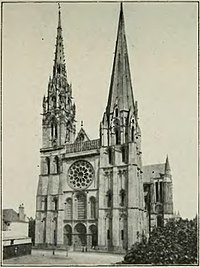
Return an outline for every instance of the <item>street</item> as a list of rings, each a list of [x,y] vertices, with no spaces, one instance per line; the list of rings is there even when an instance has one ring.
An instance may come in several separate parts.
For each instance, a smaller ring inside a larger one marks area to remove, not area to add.
[[[111,265],[116,263],[122,261],[123,257],[123,255],[117,254],[103,253],[89,252],[68,252],[68,254],[64,251],[56,251],[54,256],[52,250],[47,251],[43,250],[33,250],[31,255],[28,255],[15,258],[8,259],[3,261],[3,266],[12,265],[20,266],[21,265],[38,265],[36,266],[43,265],[57,266],[76,265]]]

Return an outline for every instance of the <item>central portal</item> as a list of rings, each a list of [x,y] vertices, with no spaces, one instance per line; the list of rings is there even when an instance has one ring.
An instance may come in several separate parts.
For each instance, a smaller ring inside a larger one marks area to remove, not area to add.
[[[75,245],[79,247],[80,246],[86,246],[87,244],[87,234],[85,225],[82,223],[78,223],[75,227],[74,229],[75,231],[74,239]]]

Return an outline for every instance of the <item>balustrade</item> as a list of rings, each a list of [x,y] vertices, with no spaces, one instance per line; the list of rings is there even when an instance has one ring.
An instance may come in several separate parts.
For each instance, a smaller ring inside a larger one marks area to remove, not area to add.
[[[84,151],[96,149],[99,149],[100,147],[100,139],[97,139],[93,140],[82,142],[75,143],[71,144],[67,144],[66,147],[66,153],[72,153]]]

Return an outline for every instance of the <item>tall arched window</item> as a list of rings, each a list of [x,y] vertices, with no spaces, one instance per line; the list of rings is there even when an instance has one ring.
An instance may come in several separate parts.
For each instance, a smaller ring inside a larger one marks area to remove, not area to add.
[[[58,128],[57,124],[54,125],[55,131],[55,138],[57,138],[58,134]]]
[[[96,201],[95,197],[91,197],[90,200],[90,212],[91,218],[96,218]]]
[[[112,166],[113,162],[113,152],[111,147],[109,148],[108,149],[108,158],[109,164],[111,164]]]
[[[59,163],[59,159],[58,156],[55,156],[54,160],[55,168],[55,173],[59,173],[60,171]]]
[[[133,143],[134,139],[134,126],[132,126],[131,129],[131,140]]]
[[[163,197],[163,192],[164,194],[163,187],[163,182],[160,182],[160,202],[162,203],[164,198]]]
[[[121,147],[122,155],[122,162],[127,163],[128,161],[128,146],[124,145]]]
[[[46,166],[47,170],[46,168],[46,174],[50,174],[50,161],[49,157],[46,157]]]
[[[156,194],[156,202],[159,202],[159,186],[158,188],[159,182],[157,181],[155,182]]]
[[[86,198],[85,194],[81,193],[77,195],[77,209],[78,219],[85,219],[86,217]]]
[[[65,203],[66,207],[65,208],[65,216],[67,220],[71,220],[72,218],[72,199],[71,198],[67,198],[66,202]]]
[[[112,203],[112,195],[111,190],[108,190],[106,197],[107,195],[107,207],[111,207]]]
[[[52,122],[51,127],[51,136],[53,139],[54,135],[54,126]]]
[[[47,209],[47,196],[45,196],[44,199],[44,210],[46,213]]]
[[[54,208],[53,208],[56,212],[58,209],[58,198],[56,197],[54,197],[52,202],[55,204],[53,204]]]
[[[109,241],[110,237],[110,230],[108,228],[107,233],[107,238]]]
[[[126,196],[125,191],[126,190],[122,189],[120,191],[120,200],[121,198],[120,206],[125,206],[125,194]]]
[[[116,108],[115,111],[115,116],[118,117],[118,108]]]
[[[121,133],[119,128],[118,127],[115,131],[116,141],[116,145],[119,145],[121,142]]]
[[[56,122],[52,122],[51,125],[51,138],[53,139],[57,139],[58,135],[58,126]]]

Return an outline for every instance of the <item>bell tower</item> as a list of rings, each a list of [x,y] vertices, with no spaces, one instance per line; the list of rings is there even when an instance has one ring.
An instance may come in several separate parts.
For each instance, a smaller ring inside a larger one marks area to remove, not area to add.
[[[43,148],[50,147],[58,147],[63,145],[67,143],[73,143],[74,141],[76,132],[75,117],[76,108],[73,102],[72,91],[72,85],[68,83],[66,67],[64,53],[64,49],[62,33],[61,20],[61,14],[60,7],[59,5],[58,18],[58,22],[55,54],[52,77],[49,77],[48,86],[47,96],[43,96],[43,118],[42,122],[43,138]]]
[[[107,105],[100,127],[100,140],[101,146],[100,153],[100,157],[99,214],[99,244],[109,249],[118,251],[129,249],[134,242],[139,241],[143,231],[144,213],[144,198],[142,178],[141,143],[141,133],[138,120],[138,107],[137,103],[134,99],[132,86],[127,44],[125,30],[125,23],[122,3],[121,3],[114,59]]]
[[[41,167],[41,171],[39,178],[36,200],[36,245],[54,246],[62,244],[63,235],[59,228],[61,227],[63,214],[62,207],[63,204],[62,199],[63,191],[62,193],[63,170],[63,154],[65,151],[65,145],[73,143],[75,139],[76,129],[76,125],[75,116],[76,110],[72,95],[72,85],[68,83],[64,52],[61,22],[61,14],[60,7],[59,5],[58,16],[58,22],[53,70],[52,76],[49,77],[47,95],[43,97],[43,101],[42,105],[43,109],[42,116],[42,148],[40,149]]]

